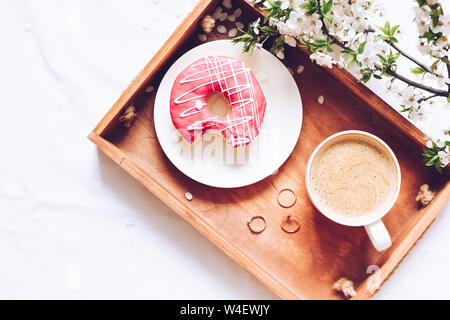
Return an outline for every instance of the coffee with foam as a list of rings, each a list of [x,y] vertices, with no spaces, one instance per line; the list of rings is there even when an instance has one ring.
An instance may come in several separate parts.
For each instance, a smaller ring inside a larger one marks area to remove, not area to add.
[[[317,154],[312,162],[310,178],[311,192],[318,205],[331,215],[338,216],[359,217],[378,213],[386,209],[394,198],[397,184],[396,168],[393,160],[387,150],[380,144],[368,137],[352,135],[343,135],[325,145]]]

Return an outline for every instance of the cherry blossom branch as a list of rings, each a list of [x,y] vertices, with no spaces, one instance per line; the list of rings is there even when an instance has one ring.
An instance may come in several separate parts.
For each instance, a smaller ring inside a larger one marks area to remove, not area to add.
[[[450,78],[450,64],[446,64],[447,72],[447,77]],[[447,95],[448,93],[447,97],[450,96],[450,83],[447,84],[448,88],[448,92]],[[447,59],[449,59],[449,56],[447,56]]]
[[[418,66],[423,70],[431,74],[436,75],[432,70],[430,70],[428,66],[421,62],[404,51],[399,47],[391,40],[384,40],[385,42],[407,59],[414,63]],[[369,27],[366,32],[375,32],[375,30],[373,27]],[[450,73],[449,76],[450,78]]]
[[[440,96],[447,97],[448,94],[446,90],[437,89],[433,87],[422,84],[405,77],[390,69],[386,69],[385,73],[392,76],[401,81],[411,86],[427,91],[427,92],[435,94],[436,96]],[[381,71],[382,69],[379,65],[375,65],[376,69]]]
[[[268,12],[264,20],[264,24],[269,23],[269,25],[259,26],[259,19],[250,25],[248,32],[243,31],[242,35],[233,39],[233,43],[244,42],[244,51],[251,52],[257,44],[261,46],[261,39],[265,38],[263,42],[270,38],[273,39],[272,51],[282,60],[284,56],[283,52],[285,43],[295,47],[297,39],[301,46],[309,49],[312,53],[311,57],[323,59],[325,65],[332,64],[332,58],[324,58],[325,53],[332,51],[330,44],[334,44],[342,49],[342,54],[351,56],[347,63],[347,68],[356,62],[359,65],[362,76],[361,81],[367,82],[372,76],[380,80],[383,75],[393,77],[409,86],[423,90],[437,97],[448,97],[450,92],[450,83],[447,83],[448,91],[428,85],[423,84],[398,73],[396,69],[396,61],[399,56],[403,56],[418,65],[420,73],[429,73],[437,77],[443,77],[433,72],[433,67],[428,67],[410,55],[405,52],[395,44],[396,40],[394,36],[398,26],[390,27],[388,22],[384,27],[378,27],[385,34],[376,36],[397,52],[395,54],[391,52],[386,56],[381,54],[377,54],[379,61],[371,61],[370,64],[363,67],[361,61],[357,61],[365,51],[364,49],[366,42],[360,42],[358,49],[351,49],[344,39],[344,41],[340,40],[336,35],[331,35],[325,22],[332,21],[333,17],[330,12],[333,5],[333,0],[311,0],[302,4],[300,8],[306,11],[306,15],[311,17],[315,14],[316,19],[320,21],[320,29],[327,39],[321,39],[318,37],[312,41],[306,39],[304,43],[300,40],[286,33],[279,32],[279,27],[272,20],[279,20],[284,21],[289,20],[291,9],[289,0],[280,0],[282,1],[269,2],[271,6],[266,9]],[[373,33],[376,31],[370,26],[366,28],[366,33]],[[450,66],[446,63],[447,69],[450,75]],[[435,36],[433,34],[426,37]],[[309,22],[314,24],[314,21]]]
[[[419,99],[418,102],[419,103],[426,101],[435,97],[437,97],[437,95],[435,94],[433,95]]]
[[[416,22],[420,32],[420,51],[435,59],[432,65],[428,66],[401,49],[395,36],[400,25],[392,26],[386,21],[384,26],[376,27],[383,33],[379,33],[370,26],[376,24],[377,5],[366,6],[355,1],[309,0],[298,2],[289,0],[266,1],[262,0],[250,0],[253,2],[263,4],[263,10],[267,11],[263,22],[264,26],[260,26],[260,19],[250,24],[247,31],[240,30],[242,35],[233,39],[233,43],[244,42],[244,52],[252,52],[253,48],[261,46],[268,39],[273,40],[271,49],[280,59],[284,58],[284,45],[306,47],[311,53],[309,57],[319,65],[330,68],[335,64],[349,68],[354,64],[358,66],[362,76],[359,80],[365,83],[372,78],[392,77],[392,81],[396,79],[408,86],[400,90],[389,84],[389,90],[401,97],[401,112],[407,112],[410,119],[420,117],[426,101],[445,96],[450,104],[450,66],[449,57],[450,45],[448,38],[450,15],[445,15],[439,0],[416,0],[419,10],[416,10]],[[423,156],[426,166],[434,166],[439,172],[450,163],[450,134],[447,130],[444,141],[432,141],[424,151]],[[397,59],[402,56],[415,64],[415,68],[410,70],[413,74],[432,75],[436,83],[448,86],[444,90],[415,81],[397,73]],[[330,54],[333,50],[332,45],[340,48],[338,61]],[[447,78],[436,68],[445,64]],[[334,5],[339,9],[333,11]]]
[[[444,90],[437,89],[433,87],[425,85],[407,78],[404,76],[399,74],[391,69],[388,68],[387,70],[384,70],[385,73],[396,78],[397,79],[411,86],[424,90],[437,96],[441,96],[446,97],[448,96],[448,92]],[[322,23],[322,27],[321,28],[324,34],[331,39],[331,42],[339,46],[341,49],[355,51],[348,47],[340,41],[335,37],[330,36],[329,32],[325,24],[324,17],[319,18]],[[375,63],[375,68],[380,71],[383,71],[383,68],[379,65]],[[318,1],[319,7],[320,9],[320,1]]]
[[[389,45],[403,56],[411,61],[417,65],[421,68],[426,72],[436,75],[435,73],[430,70],[427,66],[408,54],[401,49],[395,44],[391,41],[386,41]]]

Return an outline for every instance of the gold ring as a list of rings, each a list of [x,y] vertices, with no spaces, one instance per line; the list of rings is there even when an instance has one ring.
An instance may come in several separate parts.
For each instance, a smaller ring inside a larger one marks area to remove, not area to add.
[[[278,194],[277,201],[280,206],[284,208],[289,208],[293,206],[296,203],[297,197],[295,193],[292,189],[288,188],[283,188],[285,189],[280,190]]]
[[[248,220],[247,224],[249,228],[253,233],[258,233],[256,234],[263,232],[265,229],[267,224],[265,219],[264,216],[260,215],[254,215]],[[252,223],[255,219],[260,219],[263,221],[263,225],[259,227],[253,226]]]
[[[297,232],[300,228],[300,219],[296,216],[291,214],[287,214],[289,215],[284,216],[282,220],[281,225],[282,230],[288,233],[293,233]]]

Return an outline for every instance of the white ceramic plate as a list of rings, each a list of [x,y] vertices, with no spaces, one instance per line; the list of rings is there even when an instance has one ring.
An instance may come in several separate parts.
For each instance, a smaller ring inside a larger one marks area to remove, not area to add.
[[[154,120],[156,133],[161,146],[170,161],[182,172],[189,177],[199,182],[210,186],[226,188],[242,187],[259,181],[276,172],[279,167],[286,161],[297,143],[300,133],[302,122],[302,102],[298,88],[292,76],[284,65],[268,51],[255,49],[252,55],[242,53],[242,45],[233,45],[229,39],[205,43],[192,49],[179,58],[169,69],[159,85],[154,106]],[[266,113],[261,126],[261,131],[257,138],[244,148],[230,148],[221,136],[211,131],[204,135],[202,139],[191,146],[183,140],[174,127],[170,114],[170,96],[172,86],[178,74],[190,64],[202,57],[210,55],[221,55],[237,58],[251,68],[260,83],[267,101]]]

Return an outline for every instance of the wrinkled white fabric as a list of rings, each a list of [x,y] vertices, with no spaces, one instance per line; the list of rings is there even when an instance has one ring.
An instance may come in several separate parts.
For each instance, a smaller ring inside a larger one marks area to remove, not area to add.
[[[116,100],[122,91],[159,48],[193,6],[195,1],[182,0],[134,1],[78,0],[67,1],[47,0],[34,1],[4,0],[0,2],[0,98],[0,252],[0,298],[210,298],[257,299],[276,298],[273,294],[104,155],[98,152],[86,136]],[[377,296],[381,298],[448,298],[450,255],[447,245],[450,241],[448,206]],[[435,113],[425,125],[428,133],[437,134],[445,124],[444,110]],[[411,1],[384,1],[396,12],[408,12]],[[405,30],[415,32],[412,16],[397,15]],[[375,90],[382,93],[381,85],[376,84]]]

